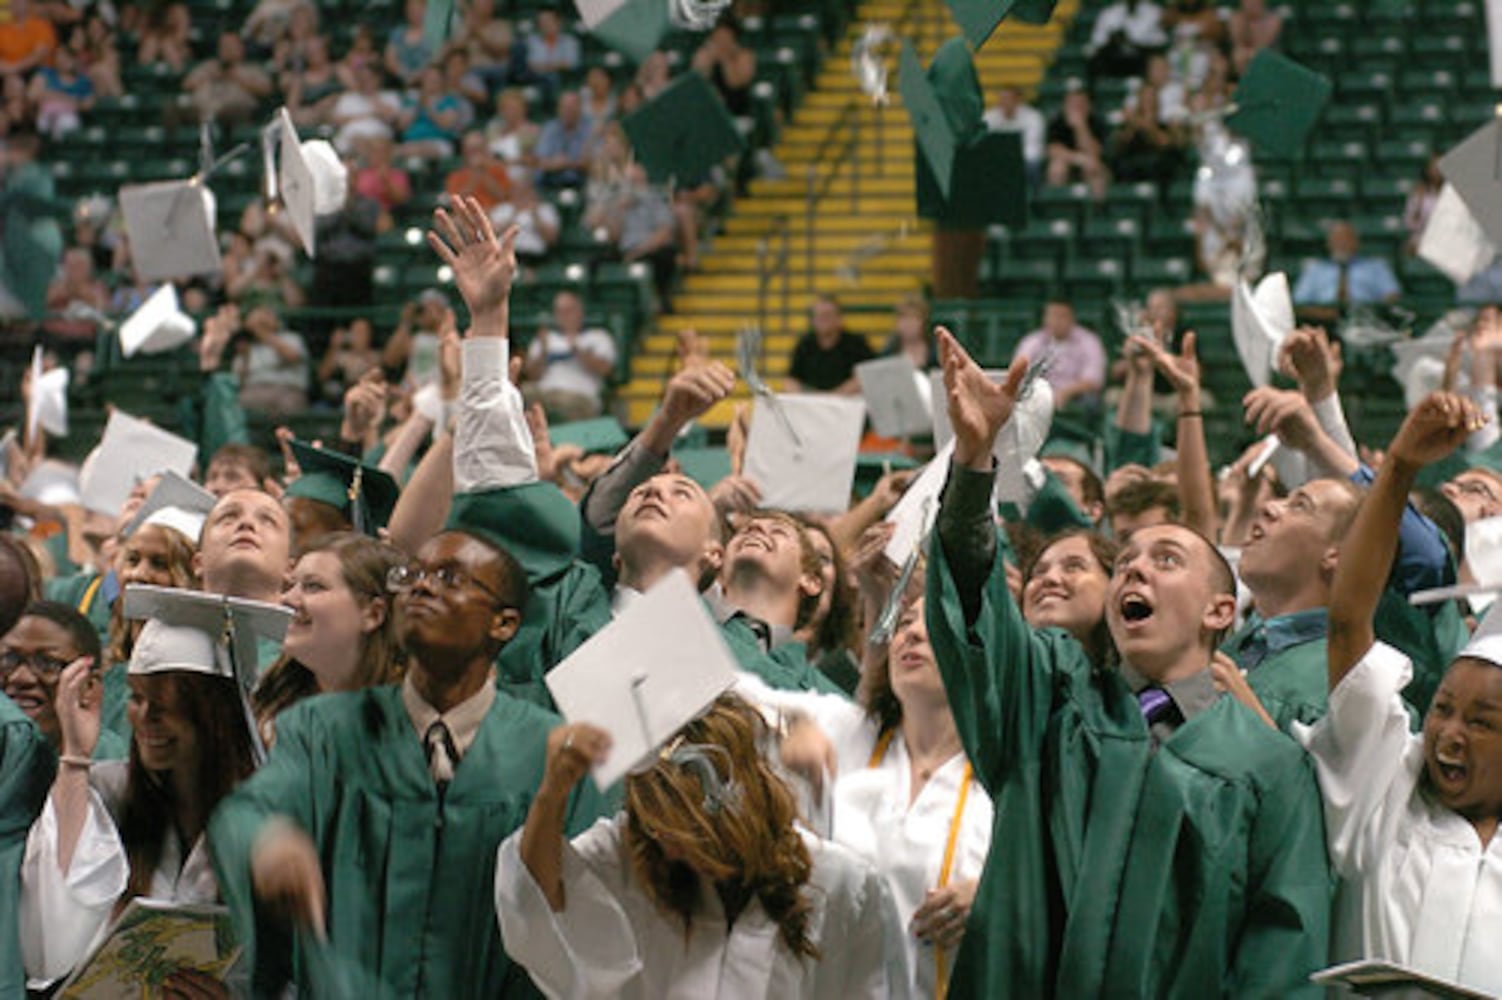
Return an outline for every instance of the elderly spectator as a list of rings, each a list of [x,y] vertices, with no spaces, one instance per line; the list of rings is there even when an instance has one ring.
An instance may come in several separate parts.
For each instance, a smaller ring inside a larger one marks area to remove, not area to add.
[[[386,71],[406,86],[415,86],[423,69],[431,64],[436,54],[433,44],[425,37],[424,22],[426,10],[426,0],[406,0],[404,7],[404,23],[394,28],[388,38],[384,59]]]
[[[1148,0],[1117,0],[1100,11],[1094,23],[1090,40],[1086,47],[1091,78],[1140,76],[1143,72],[1147,56],[1166,47],[1169,40],[1162,23],[1162,9]]]
[[[550,252],[559,237],[561,222],[557,210],[551,203],[541,200],[532,179],[524,173],[513,177],[511,200],[497,206],[490,214],[498,232],[513,224],[520,228],[515,247],[518,258],[529,264],[539,264]]]
[[[692,68],[708,78],[732,115],[741,117],[751,114],[751,91],[756,72],[756,57],[753,50],[741,44],[738,27],[733,20],[726,18],[719,22],[693,56]]]
[[[1354,226],[1344,219],[1329,224],[1327,231],[1327,257],[1305,260],[1292,296],[1295,304],[1302,307],[1299,314],[1315,319],[1334,320],[1350,306],[1395,301],[1401,293],[1401,289],[1388,263],[1384,259],[1359,256],[1359,236]]]
[[[453,155],[454,145],[460,130],[465,102],[463,97],[447,90],[442,71],[433,65],[420,72],[418,92],[405,102],[402,117],[402,143],[396,155],[426,159],[439,159]]]
[[[584,182],[591,149],[591,128],[583,116],[582,105],[577,92],[562,93],[558,101],[556,117],[548,121],[540,133],[535,152],[536,167],[540,172],[539,182],[542,186],[554,188],[579,186]]]
[[[341,404],[347,390],[355,385],[366,372],[381,366],[381,352],[374,347],[374,330],[369,318],[357,317],[347,325],[336,328],[329,339],[327,348],[317,370],[319,388],[323,401],[333,404]]]
[[[258,0],[247,17],[242,29],[243,37],[253,45],[263,49],[272,49],[290,33],[292,19],[299,8],[311,6],[307,0]]]
[[[47,288],[46,307],[51,316],[44,325],[44,330],[58,349],[70,355],[92,346],[97,327],[95,319],[86,317],[69,318],[59,314],[81,307],[98,312],[105,311],[109,302],[109,289],[96,277],[92,254],[85,248],[73,247],[63,252],[59,273]]]
[[[393,145],[389,138],[371,137],[363,142],[360,148],[362,164],[351,179],[351,184],[358,193],[377,202],[385,212],[390,212],[408,202],[412,195],[411,180],[406,171],[392,163]]]
[[[676,240],[677,220],[671,203],[660,189],[649,183],[645,170],[640,164],[632,163],[626,169],[622,183],[612,188],[609,194],[592,205],[586,216],[586,226],[604,230],[615,251],[626,261],[645,261],[652,267],[655,289],[664,305],[671,296],[673,278],[676,271]]]
[[[584,83],[579,92],[583,112],[597,135],[616,115],[617,102],[609,72],[603,66],[595,66],[590,68],[585,77]]]
[[[821,294],[816,296],[811,308],[811,328],[795,345],[784,387],[787,392],[827,392],[844,395],[859,394],[859,384],[854,373],[855,365],[875,357],[865,336],[844,330],[839,302],[831,295]]]
[[[908,295],[897,302],[894,311],[894,329],[881,353],[883,357],[904,356],[919,372],[938,367],[938,358],[929,323],[929,308],[927,303],[920,295]]]
[[[475,198],[488,214],[510,197],[511,179],[504,163],[494,157],[486,143],[484,134],[478,131],[470,131],[463,136],[461,147],[462,164],[449,173],[445,181],[445,192],[451,200],[464,196]]]
[[[224,255],[224,292],[229,300],[247,310],[256,305],[265,304],[280,309],[301,307],[307,298],[301,284],[291,272],[291,254],[281,252],[275,243],[269,241],[253,246],[244,233],[235,233],[231,240],[231,250]]]
[[[192,56],[191,20],[186,3],[145,4],[138,26],[137,62],[144,66],[164,64],[174,72],[183,72]]]
[[[263,69],[246,62],[244,44],[238,35],[228,31],[219,37],[216,57],[199,64],[185,78],[184,85],[201,120],[232,124],[247,122],[256,115],[261,100],[273,93],[272,81]]]
[[[1403,218],[1405,228],[1409,234],[1404,250],[1411,255],[1416,253],[1419,240],[1433,211],[1445,182],[1444,177],[1439,168],[1439,157],[1432,154],[1426,163],[1420,176],[1407,196]]]
[[[290,68],[283,73],[280,84],[286,106],[297,124],[303,126],[314,126],[333,124],[333,112],[343,88],[330,55],[327,40],[320,35],[308,40],[305,50],[306,59],[300,68]]]
[[[8,18],[0,19],[0,75],[23,75],[48,62],[59,44],[53,23],[36,10],[28,0],[10,0]]]
[[[94,105],[94,88],[91,80],[80,72],[74,52],[69,47],[60,47],[54,54],[52,66],[42,66],[32,78],[28,95],[37,108],[37,130],[55,140],[81,127],[81,115]]]
[[[301,0],[291,6],[283,29],[277,36],[273,44],[272,66],[277,73],[297,70],[306,65],[309,59],[309,47],[313,41],[325,38],[319,32],[319,18],[317,8],[306,0]]]
[[[402,115],[401,97],[394,92],[381,89],[380,68],[370,62],[359,66],[353,73],[354,87],[338,96],[329,113],[332,124],[338,129],[334,141],[341,154],[348,155],[365,139],[374,138],[391,139]]]
[[[1265,0],[1241,0],[1238,8],[1231,13],[1227,22],[1227,33],[1229,38],[1231,59],[1238,75],[1244,72],[1248,64],[1259,51],[1276,45],[1283,25],[1282,15],[1276,11],[1268,9]]]
[[[201,369],[211,372],[222,365],[226,350],[232,351],[231,366],[240,383],[240,403],[247,409],[278,418],[301,412],[307,408],[309,374],[307,349],[300,335],[285,329],[277,312],[268,305],[257,306],[242,317],[240,309],[233,305],[223,307],[205,323],[199,347]]]
[[[995,105],[984,113],[984,122],[989,130],[999,132],[1015,132],[1021,136],[1023,159],[1030,184],[1036,185],[1042,181],[1046,156],[1045,139],[1047,124],[1041,112],[1024,101],[1022,91],[1016,85],[1005,85],[998,91]]]
[[[1063,186],[1078,180],[1088,183],[1095,200],[1103,200],[1110,178],[1102,158],[1108,131],[1104,121],[1092,111],[1090,95],[1081,89],[1075,89],[1066,93],[1061,111],[1050,123],[1046,134],[1048,163],[1046,178],[1049,186]]]
[[[553,300],[553,329],[541,330],[528,349],[526,359],[527,395],[541,403],[552,421],[569,421],[593,417],[601,412],[604,385],[616,362],[616,344],[610,332],[597,328],[584,329],[584,302],[572,291],[560,291]]]
[[[1045,304],[1041,328],[1030,333],[1019,342],[1015,354],[1035,364],[1048,357],[1048,365],[1045,377],[1053,389],[1056,407],[1063,409],[1067,407],[1089,411],[1098,408],[1106,377],[1106,354],[1099,335],[1077,323],[1073,304],[1057,299]]]
[[[556,82],[561,73],[570,72],[578,68],[581,56],[580,40],[573,34],[563,31],[558,11],[549,8],[545,8],[537,13],[535,31],[527,37],[525,46],[527,71],[535,77],[545,81]]]
[[[529,119],[526,98],[521,90],[512,88],[501,92],[496,99],[497,116],[488,123],[485,130],[487,142],[493,154],[510,165],[519,165],[528,161],[537,144],[541,127]]]

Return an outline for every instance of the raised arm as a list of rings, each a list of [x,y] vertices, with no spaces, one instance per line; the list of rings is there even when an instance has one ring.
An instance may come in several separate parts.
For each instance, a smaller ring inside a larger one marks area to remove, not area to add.
[[[605,731],[586,723],[575,723],[556,728],[549,735],[544,776],[525,820],[520,845],[520,857],[555,913],[563,911],[566,905],[563,876],[563,846],[572,791],[594,765],[603,761],[610,751],[610,737]]]
[[[1185,523],[1208,538],[1217,537],[1217,508],[1214,484],[1205,440],[1200,385],[1200,367],[1196,353],[1196,333],[1188,332],[1183,337],[1179,355],[1174,355],[1154,340],[1134,335],[1129,341],[1151,356],[1155,366],[1173,385],[1177,397],[1178,419],[1178,486]]]
[[[1482,421],[1473,403],[1452,393],[1435,393],[1421,402],[1408,415],[1389,447],[1388,455],[1362,503],[1341,547],[1329,605],[1328,680],[1333,691],[1351,668],[1365,655],[1374,642],[1373,616],[1392,567],[1398,544],[1398,530],[1412,485],[1422,467],[1451,453]]]

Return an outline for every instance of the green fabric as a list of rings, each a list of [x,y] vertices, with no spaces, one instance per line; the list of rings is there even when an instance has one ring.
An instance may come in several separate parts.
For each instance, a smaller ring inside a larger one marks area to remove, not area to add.
[[[196,427],[200,455],[212,456],[227,443],[250,443],[247,416],[239,401],[239,384],[232,374],[218,371],[209,375],[204,381],[195,419],[185,422],[185,426]]]
[[[815,664],[820,673],[848,697],[855,698],[861,677],[860,663],[850,651],[842,649],[825,653],[819,657]]]
[[[100,598],[103,587],[97,590],[87,606],[83,606],[84,599],[99,574],[92,571],[86,571],[66,576],[58,576],[44,582],[43,595],[45,599],[65,604],[84,614],[94,626],[103,646],[107,645],[111,611],[111,606]]]
[[[1233,104],[1238,109],[1225,119],[1228,127],[1253,141],[1261,150],[1286,157],[1297,155],[1318,120],[1334,88],[1329,78],[1297,63],[1273,49],[1262,49],[1255,55],[1244,72],[1233,96]]]
[[[579,447],[587,454],[615,454],[631,440],[618,420],[612,416],[595,418],[552,425],[547,432],[552,445],[573,445]]]
[[[1310,725],[1322,718],[1327,711],[1328,693],[1327,642],[1324,637],[1290,646],[1268,656],[1245,674],[1249,685],[1282,731],[1290,734],[1293,721]],[[1240,647],[1250,637],[1257,624],[1250,622],[1223,644],[1222,649],[1235,660]]]
[[[835,694],[845,694],[836,683],[822,673],[808,660],[806,645],[802,642],[788,642],[776,647],[768,653],[763,651],[754,633],[743,618],[731,618],[720,625],[721,634],[741,669],[755,675],[775,690],[806,691]]]
[[[1075,528],[1093,529],[1094,525],[1078,506],[1073,498],[1051,471],[1047,471],[1042,487],[1033,498],[1027,509],[1026,522],[1047,537],[1063,531]]]
[[[503,549],[518,561],[533,586],[565,571],[575,559],[580,547],[580,515],[574,504],[552,483],[533,482],[520,485],[458,494],[453,499],[444,530],[470,534]]]
[[[0,692],[0,997],[25,997],[25,978],[21,954],[18,919],[21,865],[30,828],[44,805],[55,775],[57,758],[39,730],[9,698]]]
[[[494,874],[497,849],[503,839],[521,825],[543,773],[547,733],[562,721],[558,717],[500,693],[444,794],[430,778],[425,752],[402,703],[399,685],[390,685],[353,693],[316,697],[294,706],[277,719],[278,739],[264,766],[225,800],[209,824],[209,840],[223,900],[231,909],[260,992],[277,986],[277,956],[255,945],[273,926],[260,920],[251,892],[250,861],[254,842],[271,816],[283,815],[309,834],[318,848],[327,888],[329,941],[336,957],[379,978],[394,997],[535,997],[537,993],[524,970],[505,956],[494,910]],[[576,833],[602,812],[593,784],[586,780],[574,794],[569,831]],[[293,949],[304,991],[309,996],[304,957]]]
[[[676,459],[683,474],[692,479],[707,491],[723,479],[731,475],[732,469],[728,450],[724,448],[700,447],[674,448],[672,455]]]
[[[497,659],[497,683],[500,688],[515,697],[551,710],[555,707],[544,681],[545,674],[611,621],[610,599],[596,568],[582,562],[573,562],[561,575],[533,587],[518,632],[503,648]]]
[[[663,37],[670,28],[668,5],[660,0],[625,0],[622,4],[588,32],[602,43],[624,54],[638,64],[644,62],[658,47]]]
[[[56,573],[60,576],[75,575],[80,569],[72,560],[69,554],[69,533],[65,525],[62,530],[57,531],[45,539],[42,545],[52,558]]]
[[[127,676],[128,665],[123,663],[109,665],[102,674],[101,727],[100,737],[93,756],[94,760],[127,760],[132,731],[125,713],[129,692]]]
[[[636,155],[653,183],[664,183],[674,179],[685,184],[700,181],[728,157],[740,154],[745,146],[742,137],[724,103],[702,73],[681,73],[654,97],[621,119],[621,124]]]
[[[1161,447],[1156,429],[1146,434],[1126,431],[1112,424],[1107,427],[1105,438],[1105,450],[1107,474],[1129,464],[1136,464],[1150,469],[1157,465],[1161,458]]]
[[[954,970],[950,997],[1096,997],[1319,996],[1307,976],[1327,963],[1329,887],[1321,804],[1311,764],[1296,744],[1265,726],[1255,714],[1227,696],[1185,724],[1155,752],[1136,699],[1118,672],[1094,669],[1076,641],[1060,630],[1031,631],[1012,600],[1000,559],[993,563],[974,628],[968,627],[940,544],[931,546],[925,606],[929,635],[967,755],[995,805],[993,844]]]
[[[1454,602],[1446,602],[1430,610],[1412,606],[1404,595],[1388,587],[1380,599],[1373,621],[1376,638],[1400,650],[1412,663],[1413,677],[1402,693],[1416,729],[1449,665],[1464,645],[1467,637],[1464,623]]]
[[[57,269],[65,242],[62,230],[55,217],[56,208],[54,183],[49,169],[41,163],[22,163],[9,171],[0,190],[0,246],[4,247],[0,262],[5,287],[25,306],[31,318],[40,319],[46,314],[46,293]]]

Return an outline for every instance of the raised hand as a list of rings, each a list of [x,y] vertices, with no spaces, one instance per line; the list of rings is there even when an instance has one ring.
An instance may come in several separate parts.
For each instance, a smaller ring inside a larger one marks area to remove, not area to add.
[[[1343,362],[1343,358],[1339,342],[1330,340],[1323,326],[1302,326],[1289,333],[1280,348],[1278,366],[1283,373],[1296,380],[1305,396],[1312,402],[1319,402],[1334,393]]]
[[[344,415],[341,437],[346,440],[363,442],[367,437],[377,432],[386,408],[387,388],[384,374],[378,367],[365,372],[357,382],[346,391],[344,398]]]
[[[505,315],[510,292],[518,269],[515,246],[520,227],[512,225],[498,238],[487,214],[475,198],[462,196],[455,199],[453,214],[441,207],[434,212],[434,227],[426,234],[429,244],[438,256],[453,270],[455,283],[469,308],[475,327]],[[505,336],[503,328],[494,335]]]
[[[1127,339],[1130,346],[1148,355],[1152,360],[1154,366],[1173,385],[1181,407],[1198,408],[1200,387],[1201,370],[1196,351],[1198,337],[1191,330],[1182,337],[1180,352],[1176,355],[1154,339],[1134,334]]]
[[[1485,421],[1480,412],[1470,400],[1452,393],[1437,392],[1428,396],[1410,411],[1388,447],[1387,461],[1413,470],[1443,458],[1462,444],[1469,434],[1483,426]]]
[[[735,373],[722,362],[709,361],[706,356],[701,362],[685,368],[671,378],[664,393],[662,408],[665,420],[677,429],[701,416],[717,403],[727,398],[734,389],[736,382]]]
[[[604,762],[610,752],[611,742],[609,734],[599,727],[580,722],[563,725],[551,731],[547,743],[545,771],[539,791],[540,796],[546,793],[565,798],[593,766]]]
[[[85,656],[72,661],[60,674],[54,704],[61,732],[62,752],[66,755],[87,758],[92,757],[100,735],[102,694],[92,658]]]
[[[1025,358],[1017,357],[1009,367],[1005,382],[999,385],[991,381],[947,329],[941,326],[936,329],[950,421],[955,433],[955,462],[976,470],[990,471],[992,467],[991,451],[996,435],[1010,417],[1028,364]]]
[[[1285,445],[1301,451],[1308,451],[1314,444],[1321,431],[1308,399],[1299,392],[1276,389],[1270,386],[1253,389],[1242,399],[1246,423],[1254,427],[1259,435],[1276,434]]]

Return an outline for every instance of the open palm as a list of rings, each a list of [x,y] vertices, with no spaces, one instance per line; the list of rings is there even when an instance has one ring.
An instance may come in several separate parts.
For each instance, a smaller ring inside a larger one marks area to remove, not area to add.
[[[1028,366],[1027,359],[1019,357],[1014,359],[1002,384],[995,384],[974,361],[946,328],[938,327],[936,331],[944,379],[949,417],[955,433],[956,461],[964,465],[989,468],[989,455],[996,435],[1012,414],[1022,379]]]
[[[456,199],[453,213],[441,208],[434,214],[434,228],[427,233],[429,245],[453,271],[455,283],[474,317],[494,314],[505,307],[517,272],[515,248],[519,227],[512,225],[498,238],[488,216],[475,198],[461,196]]]

